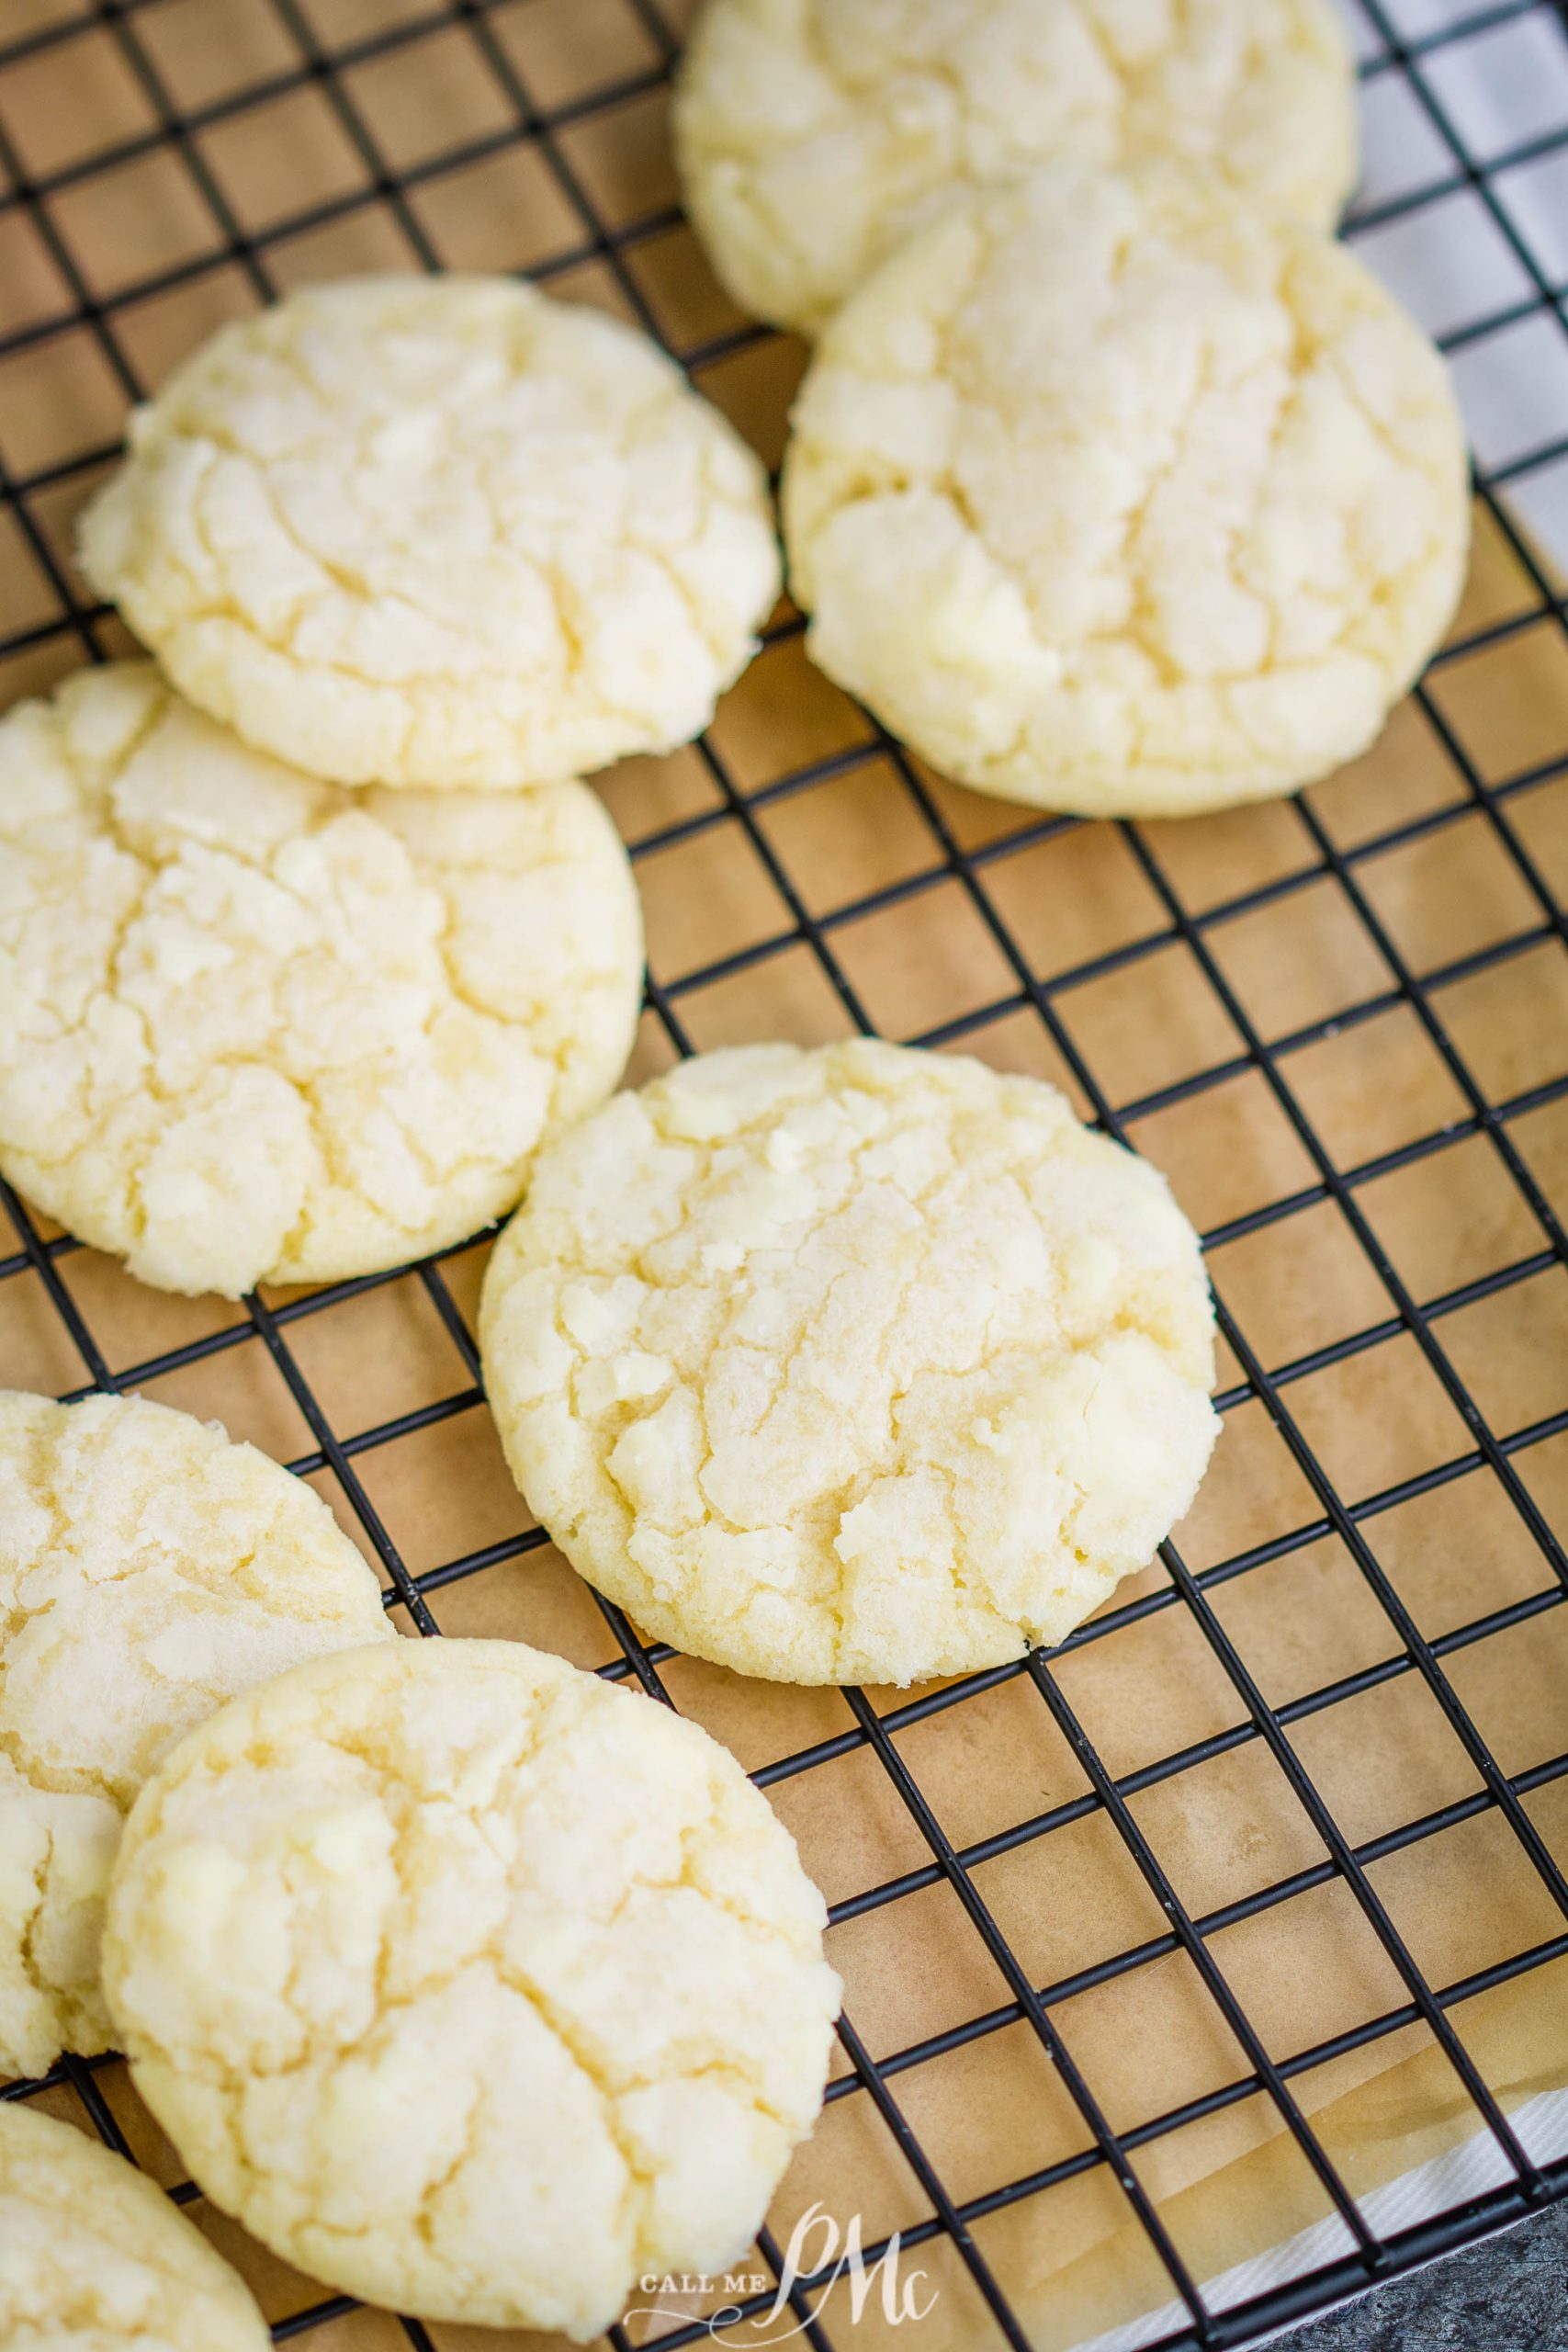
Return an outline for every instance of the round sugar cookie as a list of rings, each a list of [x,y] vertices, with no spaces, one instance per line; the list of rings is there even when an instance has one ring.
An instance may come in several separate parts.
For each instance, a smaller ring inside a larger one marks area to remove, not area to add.
[[[42,2075],[64,2050],[92,2055],[113,2041],[99,1987],[99,1947],[106,1887],[124,1817],[141,1784],[177,1739],[235,1693],[312,1656],[394,1639],[375,1575],[312,1489],[248,1444],[232,1443],[220,1427],[134,1396],[95,1396],[70,1406],[12,1391],[0,1394],[0,2073]]]
[[[49,701],[17,706],[0,722],[0,1167],[42,1209],[156,1287],[238,1295],[261,1282],[331,1281],[384,1269],[460,1239],[516,1203],[540,1136],[603,1098],[623,1069],[640,1005],[641,917],[626,854],[597,797],[575,783],[517,795],[351,793],[267,760],[176,696],[149,663],[80,673]]]
[[[814,661],[941,770],[987,793],[1091,816],[1184,814],[1292,791],[1361,753],[1441,637],[1464,581],[1471,511],[1462,430],[1442,363],[1430,343],[1352,255],[1319,231],[1261,213],[1200,174],[1160,164],[1122,176],[1065,164],[964,203],[899,249],[844,307],[824,338],[797,402],[784,492],[794,595],[810,615]]]
[[[695,736],[747,660],[778,589],[778,558],[766,481],[761,463],[652,343],[615,321],[508,279],[387,277],[306,288],[265,312],[219,330],[130,420],[128,460],[86,512],[80,539],[85,568],[188,697],[260,749],[334,781],[436,787],[512,786],[562,779],[630,753],[662,751]]]
[[[1063,1636],[1151,1555],[1192,1499],[1213,1442],[1212,1312],[1195,1238],[1155,1170],[1083,1127],[1055,1089],[961,1058],[861,1041],[809,1052],[781,1045],[713,1052],[615,1100],[542,1155],[529,1201],[498,1242],[484,1289],[480,1332],[490,1396],[513,1476],[569,1560],[653,1636],[743,1672],[787,1681],[901,1683],[987,1667]]]
[[[676,147],[689,209],[719,277],[743,308],[812,335],[887,252],[960,193],[1062,157],[1113,168],[1165,155],[1220,172],[1243,197],[1326,226],[1335,220],[1356,178],[1358,147],[1353,60],[1329,0],[710,0],[693,32],[674,107]]]
[[[137,1802],[114,1878],[106,1945],[106,1985],[138,2087],[207,2192],[282,2256],[339,2289],[423,2317],[562,2331],[584,2341],[614,2320],[640,2274],[724,2269],[749,2245],[788,2157],[820,2107],[840,1984],[821,1954],[825,1911],[786,1832],[726,1749],[658,1704],[514,1642],[419,1642],[311,1663],[231,1704],[182,1742]]]
[[[270,2333],[245,2284],[158,2185],[117,2154],[72,2127],[17,2103],[0,2104],[0,2341],[12,2352],[268,2352]]]

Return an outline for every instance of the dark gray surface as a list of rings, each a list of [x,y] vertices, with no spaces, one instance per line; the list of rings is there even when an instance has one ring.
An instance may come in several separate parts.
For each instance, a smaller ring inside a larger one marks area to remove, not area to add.
[[[1284,2352],[1568,2352],[1568,2207],[1558,2207],[1467,2253],[1450,2256],[1405,2279],[1375,2290],[1332,2318],[1309,2324],[1280,2339]]]

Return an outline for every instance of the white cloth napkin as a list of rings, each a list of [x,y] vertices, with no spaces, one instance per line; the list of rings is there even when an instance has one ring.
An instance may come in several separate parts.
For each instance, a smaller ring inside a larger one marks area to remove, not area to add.
[[[1555,565],[1568,572],[1568,451],[1521,463],[1568,440],[1568,331],[1562,300],[1542,302],[1568,289],[1568,29],[1548,0],[1481,29],[1418,47],[1484,13],[1474,0],[1382,0],[1381,9],[1342,0],[1363,71],[1364,176],[1347,225],[1347,239],[1430,333],[1447,344],[1477,464],[1484,479],[1500,470],[1497,493]],[[1435,187],[1445,193],[1380,221],[1382,208]],[[1416,48],[1407,62],[1392,57],[1382,27]],[[1429,111],[1428,97],[1447,119],[1461,153]],[[1467,164],[1485,170],[1485,189],[1466,182]],[[1504,159],[1538,143],[1545,152],[1511,164]],[[1472,330],[1529,305],[1529,315]]]

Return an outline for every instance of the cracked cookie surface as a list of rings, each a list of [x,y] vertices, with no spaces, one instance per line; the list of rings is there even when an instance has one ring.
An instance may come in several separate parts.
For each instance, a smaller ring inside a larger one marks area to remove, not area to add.
[[[314,1662],[233,1703],[186,1739],[141,1794],[127,1831],[110,1899],[105,1980],[137,2086],[207,2191],[278,2254],[341,2290],[425,2317],[559,2329],[583,2341],[613,2321],[640,2272],[720,2269],[744,2248],[821,2098],[840,1986],[821,1955],[825,1909],[782,1826],[726,1750],[660,1706],[515,1642],[433,1640]]]
[[[130,422],[128,460],[83,518],[84,567],[189,698],[263,751],[344,784],[489,787],[563,779],[635,752],[662,751],[695,736],[746,662],[779,586],[775,537],[763,469],[731,428],[649,341],[614,321],[508,279],[388,277],[312,288],[215,334]]]
[[[809,1052],[780,1045],[711,1053],[607,1105],[542,1156],[529,1201],[496,1244],[480,1312],[488,1390],[513,1476],[568,1558],[651,1635],[744,1672],[784,1680],[898,1682],[981,1668],[1061,1637],[1147,1560],[1191,1500],[1213,1441],[1212,1311],[1195,1238],[1154,1169],[1082,1126],[1055,1089],[964,1059],[861,1041]]]
[[[16,2103],[0,2105],[0,2341],[15,2352],[267,2352],[271,2335],[243,2282],[159,2187],[125,2159],[71,2126]]]
[[[113,2040],[99,1990],[99,1946],[106,1886],[124,1817],[141,1782],[180,1736],[239,1690],[330,1649],[395,1640],[374,1574],[315,1492],[258,1451],[186,1414],[132,1396],[95,1396],[69,1406],[13,1391],[0,1394],[0,2071],[39,2076],[64,2050],[90,2056]]]
[[[20,704],[0,719],[0,1169],[40,1207],[156,1287],[236,1296],[261,1282],[328,1281],[381,1270],[460,1239],[516,1204],[541,1135],[603,1099],[625,1066],[640,1002],[641,927],[636,888],[615,828],[589,788],[567,783],[516,795],[345,791],[270,761],[181,700],[147,663],[79,673],[49,701]]]
[[[1328,0],[710,0],[689,45],[675,107],[676,146],[690,210],[718,274],[742,308],[812,334],[891,248],[963,190],[995,182],[1059,157],[1115,168],[1162,154],[1214,169],[1259,203],[1329,226],[1348,193],[1357,170],[1355,86],[1349,48]]]
[[[809,613],[812,658],[937,767],[982,791],[1088,815],[1185,813],[1292,790],[1362,752],[1442,635],[1463,583],[1471,514],[1462,430],[1441,358],[1352,254],[1316,230],[1262,214],[1198,173],[1158,164],[1120,176],[1066,164],[960,205],[885,262],[832,322],[797,401],[784,486],[793,594]]]

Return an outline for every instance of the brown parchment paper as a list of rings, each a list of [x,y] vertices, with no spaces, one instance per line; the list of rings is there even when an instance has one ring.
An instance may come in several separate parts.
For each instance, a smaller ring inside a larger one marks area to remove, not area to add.
[[[924,807],[785,627],[724,703],[711,738],[744,812],[694,751],[616,769],[601,787],[639,857],[652,967],[693,1045],[844,1035],[848,1015],[774,876],[780,866],[874,1024],[897,1038],[959,1023],[954,1046],[1074,1085],[983,916],[987,899],[1040,978],[1100,1083],[1207,1232],[1301,1194],[1293,1213],[1213,1248],[1214,1283],[1271,1372],[1356,1332],[1381,1336],[1282,1393],[1343,1498],[1363,1506],[1447,1464],[1460,1474],[1362,1519],[1366,1539],[1426,1636],[1446,1636],[1551,1590],[1548,1563],[1392,1308],[1385,1290],[1121,831],[1056,827],[926,778]],[[390,203],[265,0],[164,0],[135,18],[148,56],[274,284],[414,263],[411,220],[451,268],[544,267],[558,293],[628,312],[634,290],[709,391],[773,459],[803,355],[785,339],[747,336],[677,221],[657,45],[626,0],[511,0],[486,12],[490,37],[537,106],[566,110],[552,141],[608,231],[630,230],[618,277],[563,192],[562,178],[467,27],[423,31],[416,0],[308,0],[363,133],[410,190]],[[840,1693],[771,1689],[679,1658],[663,1671],[670,1695],[757,1770],[839,1742],[768,1789],[839,1917],[829,1937],[851,2018],[890,2096],[1040,2352],[1055,2352],[1168,2302],[1171,2285],[1104,2165],[1012,2202],[986,2200],[1090,2148],[1084,2121]],[[1445,1302],[1511,1267],[1520,1278],[1446,1307],[1436,1329],[1495,1434],[1530,1432],[1568,1405],[1568,1288],[1522,1195],[1293,805],[1140,831],[1264,1041],[1293,1040],[1279,1067],[1416,1297]],[[1506,799],[1508,824],[1560,900],[1567,887],[1568,645],[1506,541],[1483,515],[1460,635],[1517,623],[1431,680],[1437,718],[1408,703],[1372,754],[1306,797],[1338,852],[1416,828],[1354,864],[1355,885],[1411,972],[1453,971],[1431,1001],[1556,1212],[1568,1202],[1568,959],[1503,831],[1475,805],[1442,730],[1487,783],[1549,772]],[[1211,1603],[1347,1838],[1428,1982],[1445,1988],[1562,1933],[1564,1921],[1496,1809],[1381,1853],[1374,1843],[1480,1790],[1478,1775],[1257,1400],[1236,1402],[1179,1551],[1200,1575],[1261,1550],[1257,1565],[1209,1583]],[[1404,2005],[1407,1994],[1194,1622],[1154,1567],[1118,1594],[1111,1629],[1061,1661],[1059,1681],[1244,2007],[1271,2057],[1292,2060]],[[1132,2133],[1252,2071],[1105,1815],[1028,1679],[1016,1677],[895,1725],[894,1742],[1113,2129]],[[404,1561],[447,1633],[525,1638],[594,1668],[617,1655],[593,1601],[551,1547],[514,1549],[529,1527],[464,1360],[418,1276],[288,1316],[285,1343]],[[31,175],[73,174],[47,200],[129,366],[151,384],[214,325],[259,299],[108,32],[95,29],[0,70],[0,116]],[[0,364],[0,462],[25,478],[35,542],[0,512],[0,633],[39,632],[0,666],[0,698],[40,688],[83,656],[48,576],[121,427],[126,396],[92,328],[57,325],[70,295],[34,214],[0,210],[0,331],[38,330]],[[238,1308],[157,1296],[85,1250],[56,1266],[112,1373],[303,1464],[360,1541],[364,1528],[277,1366]],[[1327,2202],[1267,2096],[1257,2092],[1136,2147],[1134,2170],[1196,2278],[1211,2278],[1324,2217]],[[1292,2089],[1353,2192],[1365,2193],[1469,2137],[1480,2120],[1425,2026],[1409,2024],[1292,2075]],[[1568,1753],[1568,1611],[1546,1607],[1447,1653],[1444,1671],[1506,1772],[1529,1775]],[[781,2245],[814,2204],[871,2242],[931,2220],[933,2201],[865,2088],[832,2098],[769,2216]],[[1506,2109],[1568,2080],[1568,1978],[1561,1961],[1454,2006],[1451,2021]],[[840,2285],[824,2312],[839,2341],[896,2335],[927,2352],[995,2346],[999,2332],[948,2238],[908,2253],[926,2316],[890,2327],[875,2293],[857,2321]],[[89,1374],[36,1271],[0,1280],[0,1379],[67,1393]],[[191,2210],[279,2319],[323,2300],[208,2205]],[[169,2183],[183,2172],[114,2062],[94,2075],[138,2158]],[[1568,1519],[1568,1437],[1546,1435],[1511,1456],[1549,1521]],[[359,2311],[318,2324],[302,2340],[355,2352],[407,2342],[389,2315]],[[1550,1848],[1568,1862],[1568,1782],[1546,1770],[1522,1801]],[[483,1246],[446,1261],[442,1277],[471,1323]],[[7,37],[69,15],[64,0],[5,0]],[[668,1062],[671,1039],[649,1019],[631,1076]],[[440,2352],[523,2339],[432,2324]],[[1295,1890],[1250,1918],[1213,1916],[1284,1881]],[[355,63],[353,44],[407,22],[407,43]],[[697,2314],[727,2301],[718,2289],[650,2299]],[[1243,894],[1292,877],[1266,905],[1215,918]],[[1069,1819],[1010,1845],[1007,1834],[1066,1806]],[[1477,972],[1461,960],[1505,939],[1515,952]],[[1424,1136],[1436,1147],[1398,1167],[1371,1166]],[[1148,1945],[1142,1964],[1097,1981],[1102,1964]],[[159,1359],[195,1340],[207,1351],[176,1371]],[[429,1418],[392,1441],[377,1432],[412,1410]],[[276,95],[240,108],[235,93],[265,79]],[[40,2102],[83,2120],[69,2086]],[[885,1715],[927,1694],[877,1692]]]

